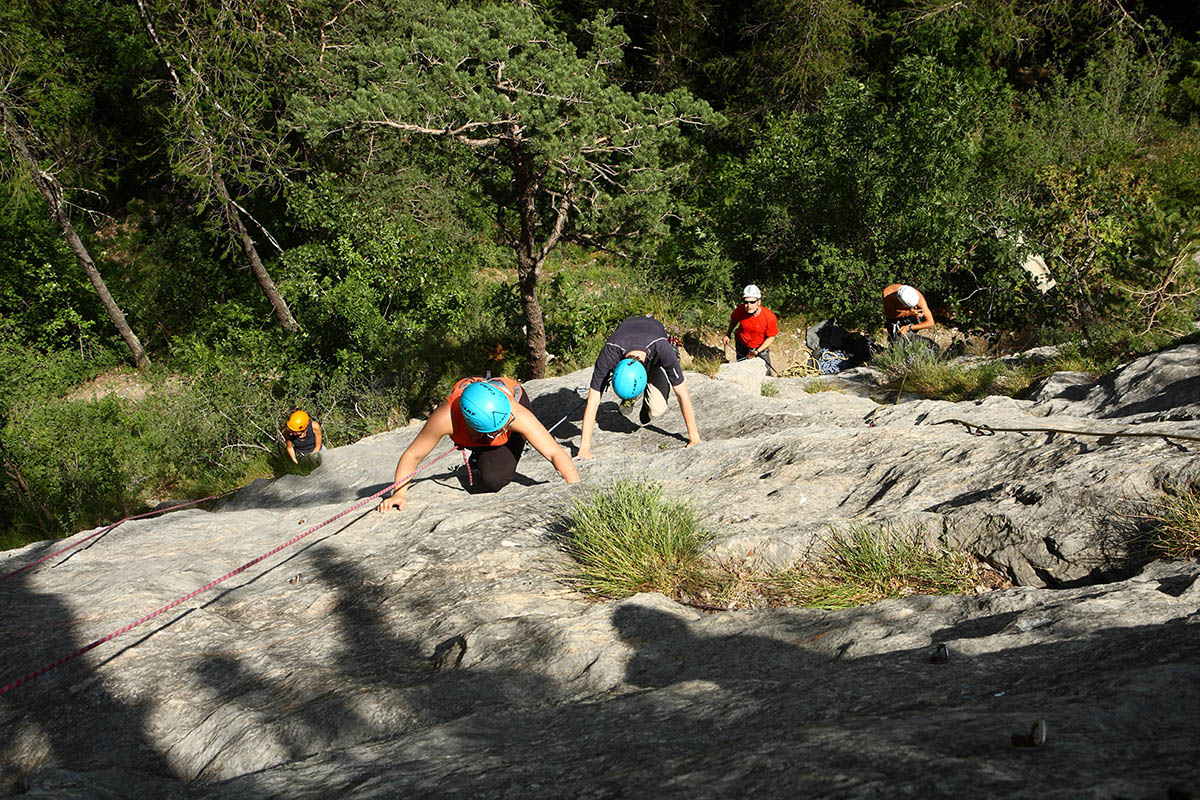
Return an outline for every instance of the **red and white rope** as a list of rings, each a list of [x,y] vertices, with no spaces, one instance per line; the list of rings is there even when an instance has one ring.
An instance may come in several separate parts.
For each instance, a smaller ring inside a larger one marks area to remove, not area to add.
[[[358,509],[393,489],[405,484],[417,474],[454,452],[456,448],[451,448],[406,476],[322,522],[218,578],[106,635],[66,655],[0,687],[0,696],[78,657],[100,645],[113,639],[161,615],[303,539],[316,531]]]

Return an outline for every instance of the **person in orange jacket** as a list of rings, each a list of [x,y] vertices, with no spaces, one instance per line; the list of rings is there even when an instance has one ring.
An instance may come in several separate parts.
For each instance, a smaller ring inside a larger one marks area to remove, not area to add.
[[[552,464],[567,484],[578,483],[580,479],[575,463],[532,412],[527,393],[517,381],[507,378],[468,377],[457,382],[451,392],[432,414],[398,461],[394,480],[398,482],[412,474],[443,437],[449,435],[454,443],[463,449],[471,449],[477,477],[485,491],[496,492],[514,479],[517,465],[527,442]],[[377,508],[380,513],[405,508],[407,491],[410,484],[406,483],[395,490],[391,496],[381,501]]]

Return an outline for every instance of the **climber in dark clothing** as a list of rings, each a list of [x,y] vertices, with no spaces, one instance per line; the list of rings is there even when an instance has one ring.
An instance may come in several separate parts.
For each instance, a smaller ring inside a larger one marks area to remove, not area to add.
[[[603,390],[609,382],[622,402],[633,403],[640,394],[643,400],[640,416],[642,425],[664,412],[672,387],[677,396],[689,437],[688,448],[699,443],[700,437],[694,411],[677,353],[664,326],[652,317],[636,316],[624,320],[607,339],[594,365],[582,423],[582,432],[578,458],[587,460],[595,457],[591,450],[592,431]]]
[[[284,435],[285,447],[290,459],[295,463],[299,463],[298,458],[312,455],[318,457],[322,449],[322,443],[323,432],[319,423],[302,410],[296,410],[290,416],[285,426]]]

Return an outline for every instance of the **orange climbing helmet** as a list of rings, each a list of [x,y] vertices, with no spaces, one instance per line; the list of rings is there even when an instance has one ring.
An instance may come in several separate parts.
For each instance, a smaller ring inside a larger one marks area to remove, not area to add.
[[[292,431],[298,433],[303,431],[308,427],[310,420],[309,414],[302,410],[296,410],[289,418],[287,422],[287,428]]]

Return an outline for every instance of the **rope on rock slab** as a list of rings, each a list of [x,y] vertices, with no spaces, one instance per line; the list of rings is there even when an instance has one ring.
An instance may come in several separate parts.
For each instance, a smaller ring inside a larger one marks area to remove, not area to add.
[[[415,475],[453,453],[457,448],[451,448],[407,475],[322,522],[223,575],[116,630],[84,646],[0,687],[1,696],[32,680],[141,625],[159,616],[307,537],[314,532],[339,519],[411,480]]]
[[[990,436],[998,432],[1043,433],[1058,433],[1070,435],[1092,436],[1100,438],[1114,437],[1161,438],[1168,441],[1180,440],[1200,442],[1200,436],[1193,436],[1157,431],[1126,431],[1106,432],[1068,429],[1048,427],[998,427],[978,424],[955,418],[951,418],[932,423],[936,425],[951,423],[963,425],[971,435]]]
[[[158,509],[138,515],[130,516],[122,519],[86,536],[67,546],[55,551],[0,577],[0,582],[30,569],[56,556],[71,550],[96,537],[106,534],[123,523],[128,521],[150,517],[195,505],[211,500],[218,499],[238,490],[232,490],[226,492],[191,501],[165,508]]]

